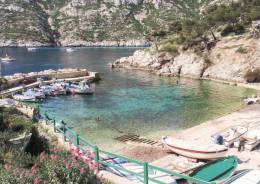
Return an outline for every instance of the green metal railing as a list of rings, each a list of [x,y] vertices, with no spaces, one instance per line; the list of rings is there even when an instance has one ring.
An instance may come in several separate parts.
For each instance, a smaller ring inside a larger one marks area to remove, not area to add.
[[[51,124],[53,127],[55,132],[60,133],[63,135],[65,141],[69,141],[82,151],[86,153],[86,147],[94,151],[94,160],[98,163],[111,169],[113,169],[119,172],[124,176],[127,173],[136,177],[140,181],[145,184],[151,183],[164,184],[168,184],[162,181],[161,177],[152,178],[149,173],[150,172],[162,173],[166,176],[185,179],[191,182],[201,184],[215,184],[215,182],[207,182],[182,174],[174,172],[158,167],[151,165],[146,162],[142,162],[132,159],[128,158],[112,153],[99,149],[98,147],[92,144],[88,141],[84,139],[77,134],[62,121],[60,124],[57,123],[55,117],[51,118],[46,111],[42,117],[46,122],[46,124]],[[106,161],[111,159],[109,158],[113,159],[117,158],[125,162],[129,163],[136,164],[136,166],[140,167],[142,171],[140,172],[135,172],[131,170],[124,168],[114,162],[110,163]]]

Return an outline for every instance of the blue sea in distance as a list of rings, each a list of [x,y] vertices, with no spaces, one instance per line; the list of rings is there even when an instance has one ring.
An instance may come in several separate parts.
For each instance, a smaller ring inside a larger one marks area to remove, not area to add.
[[[19,72],[27,72],[70,67],[73,68],[81,67],[86,68],[91,71],[96,71],[100,73],[102,80],[94,84],[96,93],[92,96],[77,95],[69,96],[51,97],[40,103],[41,109],[46,110],[58,120],[62,119],[72,127],[78,133],[92,142],[108,150],[112,150],[113,146],[109,146],[115,143],[115,137],[128,133],[133,133],[144,136],[155,138],[159,138],[163,135],[168,134],[172,134],[176,131],[185,128],[193,126],[207,120],[220,116],[238,109],[243,106],[242,99],[244,96],[254,94],[254,90],[207,81],[162,77],[140,71],[134,71],[123,69],[111,69],[107,64],[121,57],[132,55],[136,48],[78,48],[76,52],[67,53],[64,48],[42,48],[34,52],[29,52],[23,48],[9,48],[1,51],[16,58],[16,61],[9,63],[2,63],[1,70],[2,75],[7,75]],[[98,117],[101,121],[96,121]]]

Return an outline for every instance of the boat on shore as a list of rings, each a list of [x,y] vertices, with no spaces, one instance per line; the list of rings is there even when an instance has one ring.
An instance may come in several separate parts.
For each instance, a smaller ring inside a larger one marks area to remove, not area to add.
[[[222,183],[232,176],[236,170],[238,163],[237,158],[234,156],[230,156],[228,157],[216,160],[212,162],[207,163],[207,164],[200,167],[194,170],[190,175],[190,176],[194,178],[202,181],[209,182]]]
[[[244,146],[245,149],[249,151],[251,151],[255,149],[260,143],[260,129],[254,129],[250,130],[240,138],[243,140],[239,140],[243,142]],[[238,140],[235,144],[236,147],[239,147],[239,142]]]
[[[260,182],[260,170],[244,170],[240,172],[239,172],[233,176],[231,177],[222,184],[259,184]]]
[[[223,138],[223,144],[228,147],[230,147],[235,142],[241,138],[248,130],[248,127],[237,125],[239,126],[233,126],[223,130],[213,135],[212,134],[212,138],[214,138],[218,136],[222,136]]]
[[[191,141],[169,137],[163,137],[162,140],[163,144],[165,145],[171,150],[175,153],[186,157],[195,159],[204,160],[212,160],[225,157],[228,150],[227,146],[215,144],[210,142],[211,143],[204,143],[196,141]]]
[[[10,62],[15,60],[15,59],[7,54],[6,53],[5,57],[2,57],[1,60],[3,62]]]

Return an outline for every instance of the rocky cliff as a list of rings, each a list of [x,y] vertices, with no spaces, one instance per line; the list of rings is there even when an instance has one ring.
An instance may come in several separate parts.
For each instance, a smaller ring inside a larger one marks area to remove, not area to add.
[[[123,45],[134,46],[147,45],[152,41],[150,35],[155,31],[167,29],[171,21],[184,16],[187,17],[194,16],[200,13],[201,9],[208,4],[210,0],[135,0],[0,0],[0,21],[2,26],[0,28],[0,46],[27,46],[32,45],[36,46],[59,45],[82,45],[125,46]]]
[[[244,36],[230,36],[221,38],[211,50],[205,53],[197,53],[192,50],[183,51],[179,51],[179,53],[174,55],[167,52],[157,52],[153,53],[150,49],[136,51],[133,56],[122,58],[113,63],[113,67],[121,67],[146,70],[157,73],[158,75],[175,76],[181,76],[193,78],[206,78],[223,80],[237,82],[254,82],[259,81],[260,71],[260,40],[243,35]]]

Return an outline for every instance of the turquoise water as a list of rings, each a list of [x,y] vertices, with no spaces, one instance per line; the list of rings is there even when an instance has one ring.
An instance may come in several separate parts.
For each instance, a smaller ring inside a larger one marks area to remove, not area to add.
[[[173,134],[174,131],[195,125],[202,122],[236,110],[242,107],[242,97],[255,93],[253,90],[206,81],[161,77],[141,71],[133,71],[122,69],[110,69],[107,64],[121,57],[131,55],[135,49],[103,48],[82,48],[75,52],[68,54],[63,49],[51,48],[46,49],[42,49],[36,52],[29,53],[24,49],[10,49],[6,51],[17,59],[14,63],[2,65],[2,72],[5,74],[11,74],[15,72],[25,72],[52,68],[54,69],[66,67],[85,67],[92,71],[99,71],[102,78],[103,79],[95,84],[95,94],[92,96],[85,96],[79,95],[71,96],[51,97],[40,104],[41,108],[47,111],[58,119],[63,119],[78,132],[81,136],[85,137],[98,145],[107,149],[113,149],[106,143],[114,143],[114,138],[126,133],[134,133],[149,137],[157,138],[167,134]]]

